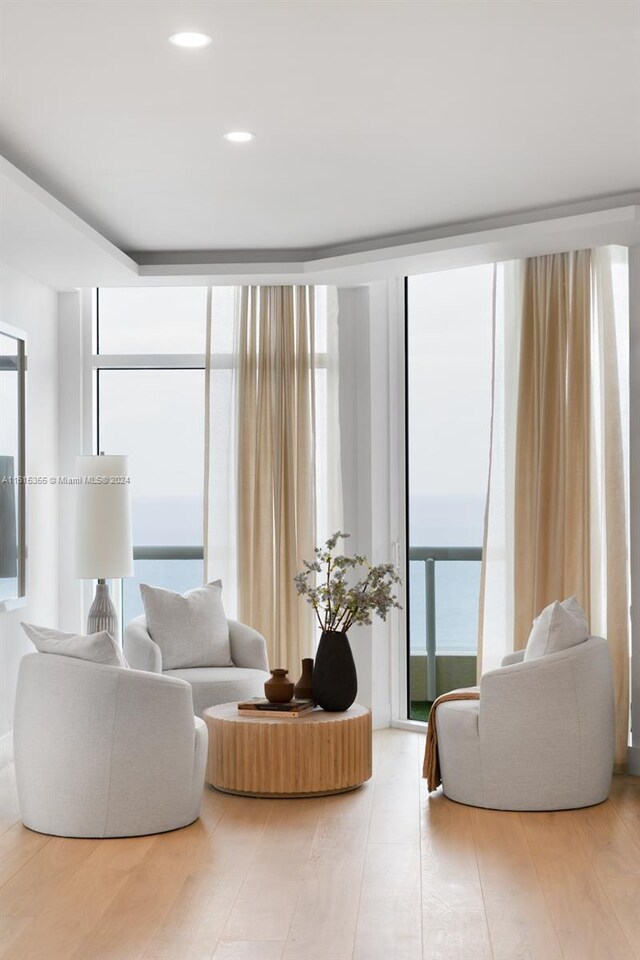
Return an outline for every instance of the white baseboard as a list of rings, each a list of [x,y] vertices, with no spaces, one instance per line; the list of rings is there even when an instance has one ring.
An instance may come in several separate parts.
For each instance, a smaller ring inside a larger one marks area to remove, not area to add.
[[[640,747],[632,746],[627,749],[627,772],[631,775],[640,776]]]
[[[389,721],[392,728],[407,730],[415,732],[424,735],[426,734],[427,726],[425,722],[406,719],[398,719]]]

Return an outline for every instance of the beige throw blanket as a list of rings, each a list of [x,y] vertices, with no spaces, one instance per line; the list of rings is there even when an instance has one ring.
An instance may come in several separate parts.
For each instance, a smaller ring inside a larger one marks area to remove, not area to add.
[[[436,790],[442,782],[439,759],[437,735],[437,723],[436,719],[438,706],[445,702],[455,700],[477,700],[480,696],[479,687],[456,690],[441,695],[434,701],[429,715],[423,769],[423,776],[427,781],[428,791],[431,792]]]

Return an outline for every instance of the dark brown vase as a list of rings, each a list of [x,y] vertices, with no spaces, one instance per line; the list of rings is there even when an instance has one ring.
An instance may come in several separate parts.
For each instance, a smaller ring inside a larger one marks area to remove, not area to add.
[[[294,688],[294,694],[297,699],[313,699],[313,688],[312,683],[314,658],[304,658],[302,661],[302,673]]]
[[[287,703],[292,699],[294,691],[294,683],[286,677],[289,670],[278,668],[271,671],[272,676],[264,683],[265,697],[272,703]]]
[[[326,711],[345,712],[355,700],[357,693],[357,677],[355,664],[346,632],[323,631],[317,651],[313,674],[313,690],[315,703]]]

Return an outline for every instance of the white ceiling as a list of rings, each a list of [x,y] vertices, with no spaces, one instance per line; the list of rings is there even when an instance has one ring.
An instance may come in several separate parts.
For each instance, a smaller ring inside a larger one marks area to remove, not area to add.
[[[140,260],[140,251],[307,250],[635,190],[640,187],[640,18],[637,0],[350,0],[208,2],[203,0],[0,0],[0,152],[118,246]],[[210,33],[214,44],[197,51],[179,50],[166,42],[169,34],[188,29]],[[245,147],[221,139],[230,129],[251,129],[257,139]]]

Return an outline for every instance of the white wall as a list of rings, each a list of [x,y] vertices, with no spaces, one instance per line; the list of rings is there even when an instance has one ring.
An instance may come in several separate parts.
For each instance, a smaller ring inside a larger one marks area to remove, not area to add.
[[[632,669],[631,684],[631,710],[632,744],[628,752],[628,768],[630,773],[640,776],[640,245],[629,248],[629,264],[630,296],[629,300],[630,342],[629,360],[630,366],[630,555],[631,565],[631,660]]]
[[[58,294],[58,368],[59,386],[58,399],[59,469],[62,476],[74,476],[76,471],[76,459],[79,454],[90,454],[92,450],[92,434],[91,311],[91,291],[75,291]],[[59,491],[59,519],[61,535],[59,539],[59,624],[61,629],[74,632],[82,631],[85,625],[84,609],[95,588],[93,582],[78,580],[75,575],[74,543],[75,501],[76,487],[63,484]]]
[[[369,318],[370,306],[369,289],[365,287],[338,289],[339,312],[338,317],[339,343],[339,401],[342,481],[343,487],[343,530],[351,535],[344,549],[350,553],[363,553],[370,556],[372,547],[371,524],[372,511],[371,486],[370,327]],[[358,678],[358,702],[373,707],[373,677],[372,628],[364,626],[351,629],[349,639],[354,656]],[[383,720],[374,715],[375,725]]]
[[[6,266],[0,267],[0,317],[4,321],[27,332],[27,440],[26,463],[27,476],[58,476],[58,442],[57,295],[53,290]],[[11,730],[18,664],[23,655],[33,649],[20,628],[21,620],[55,626],[58,621],[58,493],[56,485],[47,484],[27,488],[27,605],[17,609],[0,613],[0,738]]]
[[[404,440],[398,406],[396,375],[398,335],[402,327],[399,292],[401,280],[339,290],[340,422],[344,508],[343,529],[352,534],[347,550],[367,554],[374,563],[395,562],[402,553],[395,546],[403,537],[399,502],[403,495],[401,478]],[[388,726],[399,685],[403,682],[399,652],[404,636],[401,618],[394,612],[385,623],[375,618],[372,626],[352,628],[349,635],[358,674],[358,701],[372,707],[374,726]]]

